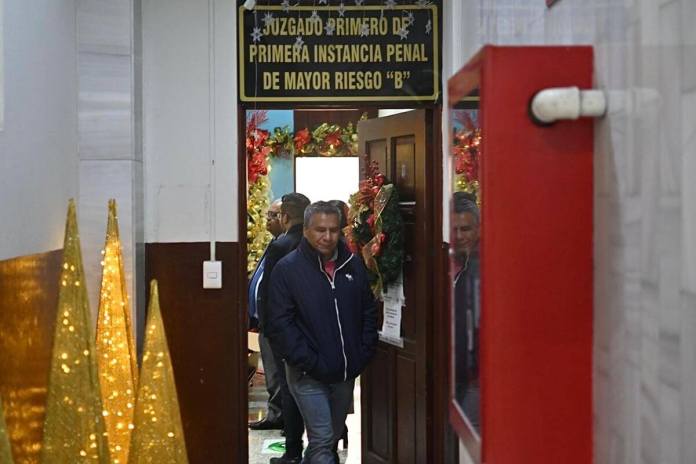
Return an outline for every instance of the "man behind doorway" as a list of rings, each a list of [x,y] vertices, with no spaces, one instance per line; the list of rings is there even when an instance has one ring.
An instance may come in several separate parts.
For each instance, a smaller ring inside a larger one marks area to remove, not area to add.
[[[262,420],[250,423],[249,427],[254,430],[271,429],[281,429],[283,424],[281,387],[284,382],[284,369],[282,365],[277,365],[273,356],[271,348],[262,331],[259,335],[259,343],[264,370],[264,378],[269,398],[267,402],[267,414]],[[259,292],[264,274],[270,277],[270,273],[265,273],[268,252],[271,245],[270,243],[257,265],[249,284],[249,301],[248,308],[249,312],[250,328],[255,329],[259,327]],[[274,237],[271,243],[284,231],[280,222],[281,198],[271,203],[267,212],[267,229]]]
[[[333,448],[343,430],[347,412],[352,402],[355,378],[363,371],[375,353],[378,338],[375,302],[362,261],[351,253],[343,242],[339,242],[340,230],[340,214],[337,208],[326,202],[317,202],[309,206],[304,213],[303,238],[297,249],[278,262],[271,274],[266,332],[273,347],[285,359],[287,384],[304,418],[309,440],[303,462],[307,464],[331,464],[339,462]]]
[[[271,311],[268,299],[268,289],[272,283],[270,278],[278,261],[297,248],[302,238],[304,211],[310,202],[307,197],[299,193],[290,193],[282,196],[279,218],[284,233],[267,248],[265,271],[268,278],[262,281],[259,292],[259,312],[260,330],[274,346],[271,337],[266,331],[268,316]],[[298,464],[301,460],[303,445],[302,437],[304,430],[304,423],[300,412],[288,389],[283,363],[283,357],[273,349],[274,363],[280,367],[280,392],[285,435],[285,453],[280,457],[271,458],[270,464]]]

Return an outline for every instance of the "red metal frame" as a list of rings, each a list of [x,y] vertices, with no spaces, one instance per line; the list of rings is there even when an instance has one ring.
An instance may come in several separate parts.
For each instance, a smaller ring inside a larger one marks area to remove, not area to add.
[[[448,83],[452,103],[478,87],[481,93],[480,119],[483,137],[482,145],[481,334],[482,441],[478,441],[450,395],[450,415],[452,423],[476,459],[480,448],[480,462],[506,464],[548,462],[571,464],[592,463],[592,319],[593,291],[592,252],[593,222],[593,124],[592,120],[564,121],[545,128],[533,124],[526,110],[533,95],[542,88],[572,85],[591,89],[593,62],[592,47],[486,47]]]

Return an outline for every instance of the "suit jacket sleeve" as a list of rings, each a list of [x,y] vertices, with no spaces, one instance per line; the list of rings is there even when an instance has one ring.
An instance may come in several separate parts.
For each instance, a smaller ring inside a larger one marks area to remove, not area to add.
[[[288,283],[286,273],[281,265],[275,267],[270,280],[268,314],[265,333],[273,348],[277,352],[285,359],[287,363],[308,372],[313,371],[318,361],[318,355],[309,345],[304,335],[295,322],[297,308]]]
[[[257,309],[260,329],[263,333],[268,313],[269,291],[273,269],[277,263],[284,255],[283,248],[279,239],[270,244],[265,255],[264,270],[264,275],[259,286],[257,297]]]

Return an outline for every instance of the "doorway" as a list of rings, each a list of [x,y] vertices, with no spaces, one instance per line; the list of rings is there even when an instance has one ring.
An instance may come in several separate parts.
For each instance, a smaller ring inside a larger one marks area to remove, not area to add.
[[[407,303],[403,305],[399,340],[380,341],[376,357],[361,378],[353,423],[357,420],[360,425],[349,426],[349,450],[341,455],[341,462],[396,463],[443,462],[445,411],[446,385],[446,363],[438,361],[445,358],[447,340],[443,313],[445,294],[443,283],[445,255],[441,234],[442,229],[440,115],[439,107],[378,118],[374,109],[366,119],[360,120],[363,110],[331,109],[293,110],[293,145],[298,132],[306,128],[312,131],[323,124],[345,126],[351,122],[357,130],[353,157],[358,153],[367,155],[358,158],[361,169],[368,161],[375,161],[382,173],[394,182],[400,193],[399,207],[406,224],[406,258],[403,271],[404,292]],[[300,156],[270,164],[270,190],[274,199],[297,188],[314,188],[311,171],[331,157],[320,154],[313,162],[311,155],[298,164]],[[241,200],[247,196],[253,177],[240,174],[240,238],[253,228],[260,229],[248,215],[254,208]],[[262,377],[258,373],[247,392],[253,420],[263,413]],[[249,462],[266,462],[274,454],[263,454],[263,441],[256,440],[253,431],[249,435]],[[250,267],[248,257],[260,251],[251,241],[248,248],[242,243],[241,265],[247,273]],[[309,196],[312,201],[329,200],[319,190]],[[292,170],[291,182],[275,179],[284,177],[279,169]],[[247,174],[246,156],[240,156],[239,173]],[[334,168],[319,168],[322,177],[331,177]],[[274,181],[288,190],[282,193],[273,188]],[[249,112],[245,111],[242,118],[245,133]],[[289,142],[281,126],[280,139]],[[267,127],[269,133],[277,133],[275,127]],[[339,170],[336,177],[343,177],[344,170]],[[339,123],[332,115],[340,115]]]

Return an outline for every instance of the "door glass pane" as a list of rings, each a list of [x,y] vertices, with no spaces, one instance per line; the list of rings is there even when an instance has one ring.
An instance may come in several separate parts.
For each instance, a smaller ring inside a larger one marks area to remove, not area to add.
[[[466,424],[474,436],[480,437],[481,410],[480,367],[479,361],[481,316],[480,253],[479,243],[481,227],[480,206],[481,202],[480,167],[480,145],[481,137],[476,104],[453,108],[451,112],[451,132],[452,190],[450,224],[451,268],[453,283],[453,310],[454,384],[453,392],[454,400],[464,417]]]

